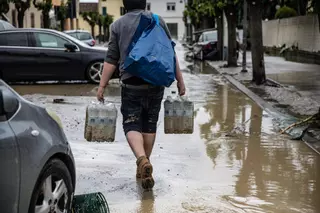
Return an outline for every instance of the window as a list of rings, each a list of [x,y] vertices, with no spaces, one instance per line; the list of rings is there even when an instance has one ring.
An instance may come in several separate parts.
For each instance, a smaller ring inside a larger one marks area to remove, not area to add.
[[[28,38],[26,33],[20,32],[17,32],[13,33],[8,33],[0,34],[0,46],[16,46],[27,47],[28,45]]]
[[[151,3],[147,3],[146,10],[150,11],[151,9]]]
[[[125,14],[126,12],[124,7],[120,7],[120,14],[121,16]]]
[[[31,28],[35,28],[35,17],[34,13],[31,13],[30,17],[31,21]]]
[[[105,16],[107,15],[107,7],[102,7],[102,15]]]
[[[35,33],[36,45],[37,47],[52,48],[64,48],[65,43],[67,43],[69,42],[55,35],[44,33]]]
[[[167,11],[175,11],[176,9],[176,3],[174,2],[170,2],[168,3],[167,4]]]
[[[203,35],[203,41],[217,41],[218,39],[217,31],[214,31],[205,33],[201,34]]]
[[[15,28],[17,26],[16,23],[16,10],[12,10],[12,24]]]
[[[0,46],[6,46],[6,41],[7,35],[5,34],[0,34]],[[0,28],[1,30],[1,25]]]

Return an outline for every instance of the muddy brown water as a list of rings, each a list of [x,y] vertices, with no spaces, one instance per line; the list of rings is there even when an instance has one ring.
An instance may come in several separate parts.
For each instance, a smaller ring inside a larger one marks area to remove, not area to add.
[[[320,212],[320,158],[301,141],[292,141],[285,135],[279,135],[274,129],[272,118],[249,99],[224,81],[221,77],[210,74],[185,74],[189,97],[195,104],[195,127],[193,135],[164,135],[164,127],[163,108],[160,113],[157,141],[151,160],[154,166],[155,187],[153,191],[143,192],[135,178],[135,160],[123,134],[120,114],[117,123],[116,141],[112,144],[87,143],[83,137],[85,109],[88,102],[94,99],[94,85],[85,85],[15,86],[18,92],[25,94],[28,100],[44,105],[57,113],[62,119],[67,136],[71,143],[77,166],[77,194],[88,193],[100,191],[106,196],[112,212],[139,212],[144,213],[165,212],[198,212],[202,213],[221,212],[270,212],[281,213]],[[119,110],[120,103],[118,86],[114,86],[109,99],[116,103]],[[54,104],[51,100],[58,95],[67,95],[68,105]],[[167,88],[166,95],[171,91]]]

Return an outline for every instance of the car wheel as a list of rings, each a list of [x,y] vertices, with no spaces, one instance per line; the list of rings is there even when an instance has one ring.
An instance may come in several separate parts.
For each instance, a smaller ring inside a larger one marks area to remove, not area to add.
[[[53,159],[46,164],[41,173],[39,177],[35,188],[33,192],[31,200],[29,209],[29,213],[47,213],[69,212],[71,204],[71,200],[74,192],[70,173],[65,164],[61,161],[57,159]]]
[[[100,62],[95,62],[89,65],[89,66],[87,70],[87,77],[89,81],[93,83],[98,84],[100,83],[100,79],[102,75],[103,69],[103,62],[99,61]]]

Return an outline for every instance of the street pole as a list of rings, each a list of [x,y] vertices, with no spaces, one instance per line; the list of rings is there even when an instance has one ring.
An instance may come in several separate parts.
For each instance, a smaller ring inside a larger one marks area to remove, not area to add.
[[[247,0],[244,0],[244,4],[243,8],[244,12],[243,17],[243,55],[242,64],[242,68],[241,72],[247,72],[246,65],[246,58],[247,42],[247,35],[248,27],[247,14],[248,8],[247,4]]]

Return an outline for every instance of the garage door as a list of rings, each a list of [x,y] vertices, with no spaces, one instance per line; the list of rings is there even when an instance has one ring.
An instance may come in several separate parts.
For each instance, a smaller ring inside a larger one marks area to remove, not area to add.
[[[177,39],[178,37],[178,24],[176,23],[167,23],[167,25],[172,37],[173,38]]]

